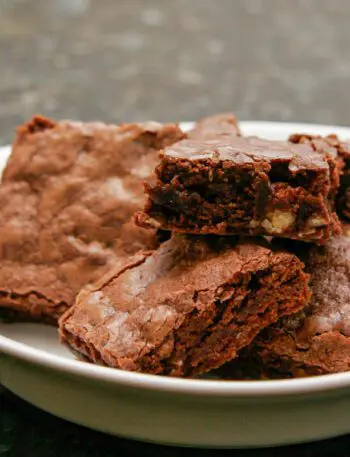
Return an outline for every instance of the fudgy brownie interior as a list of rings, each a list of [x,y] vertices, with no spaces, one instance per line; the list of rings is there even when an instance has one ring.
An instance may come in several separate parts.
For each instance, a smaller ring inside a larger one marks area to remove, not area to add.
[[[145,186],[149,197],[144,212],[137,215],[137,223],[142,226],[154,226],[177,231],[202,234],[211,233],[225,235],[230,234],[273,235],[323,243],[333,235],[340,231],[339,221],[331,208],[332,203],[330,168],[325,157],[313,151],[312,147],[250,138],[231,138],[204,141],[183,140],[164,150],[161,156],[161,164],[157,167],[155,180]]]
[[[335,196],[336,207],[338,215],[344,220],[349,221],[350,219],[350,141],[340,141],[336,135],[330,135],[323,137],[317,135],[297,134],[290,135],[289,141],[298,144],[309,144],[315,151],[325,155],[330,166],[332,185],[332,191]]]

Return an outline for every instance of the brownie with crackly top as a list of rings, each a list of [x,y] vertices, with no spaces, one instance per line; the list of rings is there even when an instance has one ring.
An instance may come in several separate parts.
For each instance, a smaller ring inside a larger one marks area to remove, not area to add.
[[[342,236],[332,240],[324,246],[311,248],[305,268],[311,273],[311,283],[312,297],[310,303],[302,314],[281,322],[279,326],[269,329],[261,338],[263,342],[259,351],[259,356],[265,371],[274,369],[275,373],[292,376],[303,376],[341,372],[350,370],[350,237]]]
[[[310,284],[312,295],[311,300],[303,310],[295,315],[284,318],[274,325],[264,330],[249,347],[244,349],[234,361],[220,368],[216,376],[227,379],[264,379],[300,377],[350,371],[350,235],[349,224],[343,227],[344,235],[332,240],[324,246],[313,246],[307,251],[298,249],[306,265],[306,270],[311,276]]]
[[[303,272],[303,264],[297,257],[287,252],[275,251],[252,240],[244,241],[229,237],[173,235],[172,239],[162,244],[155,252],[136,256],[123,266],[112,271],[99,281],[93,289],[80,293],[75,304],[60,318],[60,329],[61,339],[82,357],[96,363],[126,370],[173,376],[191,376],[204,373],[235,357],[237,351],[251,342],[260,330],[274,322],[282,316],[294,313],[304,307],[309,297],[308,275]]]
[[[332,185],[337,169],[331,169],[326,157],[316,152],[308,145],[296,145],[286,142],[265,140],[254,137],[231,137],[202,140],[183,140],[163,150],[161,154],[161,163],[157,166],[153,181],[146,184],[147,200],[144,211],[137,215],[136,220],[140,226],[157,227],[169,230],[198,234],[208,234],[227,235],[231,234],[256,235],[270,235],[295,239],[322,244],[340,231],[340,225],[336,215],[333,211],[334,198]]]
[[[211,116],[207,117],[197,121],[193,129],[188,132],[187,136],[191,139],[207,139],[221,137],[240,136],[241,134],[239,126],[236,118],[233,114],[229,113],[221,113]]]
[[[301,134],[294,134],[290,136],[289,141],[298,144],[309,144],[315,151],[326,155],[333,171],[333,187],[335,196],[336,209],[339,216],[346,221],[350,221],[350,141],[342,141],[334,134],[323,137],[317,135]],[[339,173],[340,175],[340,183],[339,180]]]
[[[0,314],[24,316],[54,322],[73,302],[80,289],[98,278],[122,258],[139,250],[156,248],[159,244],[156,232],[138,228],[131,219],[133,213],[142,207],[144,200],[142,180],[150,174],[158,159],[158,150],[182,138],[185,134],[174,124],[160,124],[153,122],[140,124],[108,125],[102,123],[56,122],[41,116],[37,116],[19,129],[0,187]]]

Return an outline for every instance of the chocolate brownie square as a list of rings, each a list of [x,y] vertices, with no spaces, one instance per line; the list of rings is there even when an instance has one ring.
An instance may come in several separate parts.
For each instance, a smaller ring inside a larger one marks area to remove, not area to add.
[[[332,176],[336,173],[330,166],[325,156],[316,152],[309,145],[296,145],[286,142],[265,140],[253,137],[231,137],[204,140],[182,140],[164,149],[161,154],[161,162],[156,169],[153,181],[145,185],[148,198],[144,211],[137,215],[136,220],[140,226],[157,227],[169,230],[198,234],[208,234],[227,235],[231,234],[256,235],[271,235],[313,242],[322,244],[340,231],[340,224],[333,210]]]
[[[131,371],[177,376],[191,376],[204,373],[235,357],[237,351],[251,342],[260,330],[274,322],[282,316],[294,313],[304,307],[309,298],[308,277],[303,271],[303,263],[295,256],[286,252],[274,251],[253,241],[238,241],[232,237],[201,237],[181,235],[174,236],[152,253],[138,255],[121,267],[116,268],[99,281],[96,286],[79,294],[75,305],[60,318],[60,331],[62,340],[81,356],[95,363]]]
[[[340,372],[350,370],[350,238],[343,236],[334,239],[322,247],[313,247],[309,253],[306,268],[311,274],[311,283],[312,297],[310,303],[303,312],[291,319],[282,320],[279,325],[268,330],[261,337],[259,356],[265,371],[274,371],[285,376],[302,376]]]
[[[215,375],[227,379],[263,379],[300,377],[341,372],[350,370],[350,233],[348,225],[344,229],[344,236],[335,238],[324,246],[319,247],[313,246],[303,255],[306,265],[306,269],[311,275],[311,287],[312,297],[307,306],[300,312],[294,315],[283,318],[276,324],[264,330],[249,347],[244,349],[235,360],[220,369]]]
[[[340,141],[337,136],[333,134],[323,137],[315,135],[299,134],[293,134],[288,140],[294,143],[311,145],[315,151],[326,155],[331,166],[334,171],[333,186],[336,197],[336,209],[339,216],[345,220],[350,221],[350,142]],[[339,171],[340,173],[340,187],[339,184]]]
[[[200,120],[196,123],[193,129],[188,132],[188,138],[193,139],[199,140],[214,138],[230,136],[240,136],[241,134],[236,117],[232,114],[228,113],[222,113],[207,117]]]
[[[157,162],[158,150],[183,137],[182,131],[174,124],[163,125],[152,122],[141,124],[108,125],[100,123],[57,122],[38,116],[19,129],[0,187],[0,315],[12,312],[54,322],[62,312],[74,303],[75,296],[80,289],[98,278],[118,262],[120,258],[136,252],[140,249],[152,249],[159,245],[156,232],[137,228],[131,219],[134,212],[142,207],[144,200],[142,180],[149,175]]]

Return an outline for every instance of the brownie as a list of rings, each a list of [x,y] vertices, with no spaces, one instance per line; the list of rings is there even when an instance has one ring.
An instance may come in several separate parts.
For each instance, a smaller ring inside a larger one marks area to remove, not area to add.
[[[299,134],[293,134],[288,140],[294,143],[305,144],[311,145],[316,152],[325,153],[332,168],[335,169],[335,177],[333,180],[336,197],[336,207],[338,215],[343,219],[350,222],[350,141],[340,141],[337,136],[333,134],[323,137],[315,135]],[[340,188],[339,185],[339,180],[338,176],[340,171]]]
[[[332,176],[329,163],[324,155],[316,152],[309,145],[296,145],[286,142],[265,140],[254,137],[231,136],[202,141],[188,139],[180,141],[164,149],[161,153],[161,162],[157,167],[152,181],[146,184],[148,199],[143,212],[136,215],[136,220],[139,225],[189,233],[227,235],[231,234],[256,235],[272,235],[323,244],[334,235],[340,232],[340,225],[336,215],[333,211]]]
[[[237,240],[233,237],[201,237],[181,235],[174,235],[154,252],[139,254],[120,268],[116,268],[99,281],[96,286],[79,294],[75,305],[60,318],[61,339],[82,357],[96,363],[126,370],[174,376],[194,376],[208,371],[235,357],[237,351],[250,343],[260,330],[285,315],[296,312],[304,307],[309,298],[308,275],[304,273],[302,261],[290,253],[276,251],[252,241]]]
[[[197,122],[196,123],[193,129],[188,132],[188,138],[193,139],[200,140],[220,137],[233,136],[240,136],[241,134],[236,117],[232,114],[228,113],[221,113],[223,114],[218,114],[208,117],[202,119]]]
[[[280,327],[272,330],[260,353],[260,357],[265,364],[279,364],[281,359],[281,368],[277,367],[278,371],[282,370],[295,376],[340,372],[350,370],[350,239],[346,236],[341,236],[330,241],[326,246],[313,248],[308,255],[307,269],[311,274],[311,281],[312,297],[309,305],[302,314],[293,319],[288,319]]]
[[[62,312],[72,305],[79,290],[102,275],[122,258],[139,250],[156,248],[159,244],[157,233],[137,227],[132,220],[133,213],[142,207],[144,202],[142,180],[147,177],[157,162],[158,150],[183,137],[181,130],[174,124],[161,125],[153,122],[141,124],[108,125],[100,123],[56,122],[37,116],[19,129],[0,187],[0,314],[18,314],[41,320],[55,321]]]
[[[343,231],[346,235],[333,239],[324,246],[313,246],[306,254],[306,269],[311,275],[311,285],[312,297],[309,304],[300,312],[291,317],[282,318],[279,322],[263,331],[249,348],[242,351],[236,360],[222,368],[216,375],[226,378],[242,379],[300,377],[346,371],[350,370],[350,248],[349,227],[345,227]]]

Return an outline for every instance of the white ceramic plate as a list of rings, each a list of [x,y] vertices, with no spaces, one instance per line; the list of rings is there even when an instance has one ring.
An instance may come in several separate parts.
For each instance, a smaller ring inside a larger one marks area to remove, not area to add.
[[[176,379],[128,372],[94,365],[76,360],[66,348],[60,345],[54,328],[32,324],[0,324],[0,382],[16,394],[37,406],[58,416],[85,426],[112,434],[148,441],[185,446],[226,447],[248,447],[276,445],[309,441],[350,433],[350,372],[309,378],[289,380],[243,382],[233,381]],[[322,134],[337,133],[343,138],[350,137],[350,128],[314,125],[259,122],[240,122],[244,134],[251,134],[273,139],[286,139],[291,132],[317,133]],[[9,148],[1,148],[0,153],[0,165],[4,164],[9,153]]]

